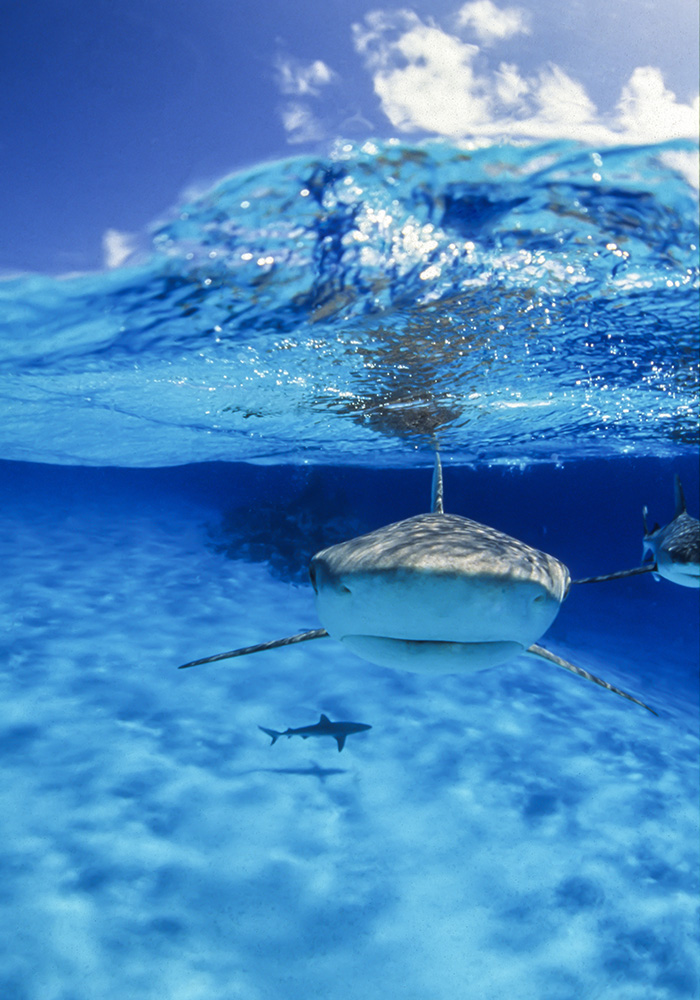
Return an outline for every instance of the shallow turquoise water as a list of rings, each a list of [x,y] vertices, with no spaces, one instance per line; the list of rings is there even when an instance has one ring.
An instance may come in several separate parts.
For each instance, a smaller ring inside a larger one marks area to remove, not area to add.
[[[545,641],[552,649],[654,705],[659,717],[552,667],[523,659],[471,677],[410,675],[373,667],[329,639],[182,673],[174,668],[185,659],[316,626],[311,587],[270,574],[269,564],[232,559],[213,550],[210,531],[231,502],[254,510],[295,480],[291,470],[254,470],[244,465],[145,471],[65,469],[6,463],[2,468],[2,696],[0,700],[3,834],[0,898],[5,929],[0,984],[4,998],[159,998],[378,997],[394,990],[417,1000],[469,995],[483,1000],[600,997],[630,1000],[695,997],[697,986],[698,872],[697,593],[646,577],[579,589],[568,599]],[[637,494],[668,510],[671,463],[593,463],[536,474],[451,471],[452,510],[475,515],[490,507],[493,523],[565,558],[575,573],[617,568],[639,548]],[[426,473],[345,471],[340,486],[352,507],[381,520],[387,508],[420,508],[427,491]],[[315,722],[320,712],[373,725],[338,754],[334,741],[268,740],[256,727],[286,728]],[[562,509],[561,492],[580,494],[571,510]],[[620,505],[612,512],[603,484],[615,490]]]

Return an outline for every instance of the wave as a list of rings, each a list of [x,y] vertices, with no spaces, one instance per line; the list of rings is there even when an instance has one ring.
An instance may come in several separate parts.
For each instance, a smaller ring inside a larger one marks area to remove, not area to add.
[[[326,158],[302,157],[262,165],[226,178],[187,201],[151,230],[140,253],[115,270],[73,277],[21,276],[0,283],[0,391],[4,457],[75,464],[166,465],[211,459],[401,465],[430,461],[425,445],[435,433],[456,462],[519,464],[621,454],[663,456],[697,447],[698,341],[698,205],[688,166],[698,152],[693,142],[594,150],[569,142],[464,149],[442,141],[415,146],[393,142],[339,143]]]

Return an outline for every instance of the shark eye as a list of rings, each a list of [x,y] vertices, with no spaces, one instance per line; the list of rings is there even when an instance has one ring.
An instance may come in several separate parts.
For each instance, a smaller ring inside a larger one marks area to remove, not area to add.
[[[541,603],[544,599],[544,595],[541,594],[534,598],[533,603]]]
[[[341,585],[341,591],[344,593],[350,594],[351,592],[350,588],[345,585]]]

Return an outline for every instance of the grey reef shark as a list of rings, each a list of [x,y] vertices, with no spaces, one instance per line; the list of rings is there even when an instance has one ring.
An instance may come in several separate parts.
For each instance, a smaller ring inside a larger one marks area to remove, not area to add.
[[[657,580],[661,577],[684,587],[700,588],[700,521],[687,513],[685,498],[680,478],[676,474],[674,483],[675,495],[675,510],[673,520],[661,528],[657,523],[650,532],[647,523],[648,509],[645,505],[642,510],[644,530],[642,559],[649,556],[650,560],[635,568],[604,575],[572,581],[576,584],[599,582],[652,572]]]
[[[321,628],[184,663],[180,669],[331,636],[364,660],[378,665],[412,672],[469,674],[506,663],[523,653],[555,665],[657,713],[642,702],[536,643],[555,619],[571,585],[569,570],[560,560],[488,526],[458,515],[444,514],[442,468],[437,448],[432,491],[432,512],[411,517],[320,551],[311,559],[310,572]]]
[[[343,749],[347,736],[366,731],[373,728],[367,724],[348,721],[331,722],[325,714],[321,714],[319,722],[313,725],[296,728],[290,728],[282,732],[260,726],[258,728],[271,737],[271,745],[274,745],[278,738],[285,736],[289,737],[298,736],[305,740],[311,737],[320,737],[329,736],[336,740],[339,753]]]

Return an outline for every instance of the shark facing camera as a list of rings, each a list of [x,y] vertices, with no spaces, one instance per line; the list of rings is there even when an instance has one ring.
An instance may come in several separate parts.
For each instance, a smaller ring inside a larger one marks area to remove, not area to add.
[[[311,559],[310,571],[318,615],[324,627],[198,659],[181,665],[182,669],[331,636],[359,657],[378,666],[418,673],[470,674],[507,663],[525,653],[602,687],[656,714],[654,710],[640,700],[545,648],[536,641],[549,629],[572,586],[652,573],[684,586],[699,587],[700,523],[687,514],[680,480],[676,477],[676,511],[672,522],[649,533],[645,520],[644,546],[652,561],[630,569],[572,581],[567,567],[557,559],[489,526],[444,511],[441,461],[436,448],[431,513],[414,516],[322,550]]]
[[[524,652],[546,631],[556,616],[569,587],[569,571],[560,561],[492,528],[453,514],[435,513],[413,517],[319,552],[312,560],[310,570],[319,617],[329,634],[361,657],[378,665],[415,672],[442,673],[471,673],[505,663]]]

